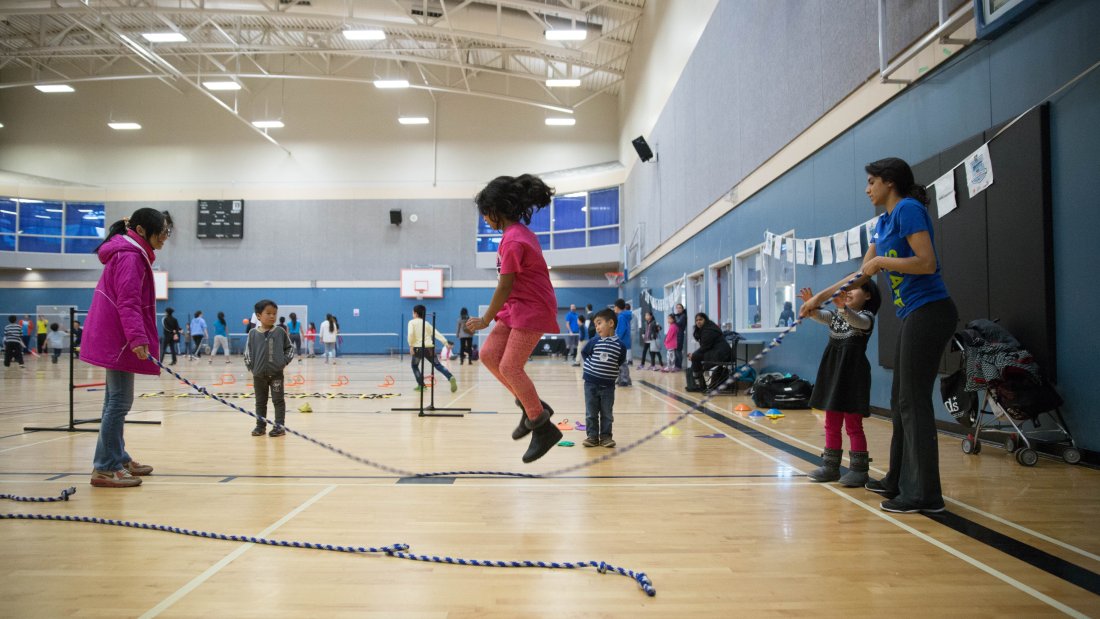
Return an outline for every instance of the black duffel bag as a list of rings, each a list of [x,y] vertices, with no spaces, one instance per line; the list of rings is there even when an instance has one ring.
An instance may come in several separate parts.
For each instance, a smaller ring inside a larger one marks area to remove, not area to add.
[[[752,390],[752,399],[755,405],[762,408],[791,409],[802,409],[809,408],[809,403],[813,390],[812,384],[796,375],[786,376],[779,376],[775,374],[764,374],[754,384]]]

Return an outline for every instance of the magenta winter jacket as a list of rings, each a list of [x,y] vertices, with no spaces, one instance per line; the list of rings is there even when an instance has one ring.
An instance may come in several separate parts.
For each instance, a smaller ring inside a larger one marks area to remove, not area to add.
[[[85,324],[80,350],[80,358],[87,363],[109,369],[149,375],[159,375],[160,368],[149,360],[140,360],[131,349],[140,345],[148,346],[150,356],[159,357],[159,342],[156,320],[155,292],[151,265],[155,258],[155,253],[145,240],[131,230],[124,235],[116,235],[103,244],[97,253],[105,268],[97,285]]]

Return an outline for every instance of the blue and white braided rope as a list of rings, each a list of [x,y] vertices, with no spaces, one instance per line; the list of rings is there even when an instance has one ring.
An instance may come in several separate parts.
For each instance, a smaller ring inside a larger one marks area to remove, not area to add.
[[[70,496],[76,493],[76,487],[70,487],[61,491],[58,497],[32,497],[20,496],[9,494],[0,494],[0,499],[5,499],[23,502],[53,502],[68,501]]]

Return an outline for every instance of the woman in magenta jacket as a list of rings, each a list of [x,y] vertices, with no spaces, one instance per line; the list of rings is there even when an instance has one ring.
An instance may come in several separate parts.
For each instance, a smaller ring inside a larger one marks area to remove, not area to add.
[[[114,222],[107,237],[95,250],[105,267],[96,288],[86,322],[80,354],[81,360],[106,369],[106,385],[100,432],[94,458],[91,485],[99,487],[133,487],[141,484],[140,476],[149,475],[153,467],[135,462],[125,450],[123,435],[125,418],[134,403],[134,374],[159,375],[160,369],[150,360],[159,356],[159,341],[156,323],[156,307],[152,265],[155,259],[155,250],[161,249],[171,233],[172,221],[169,213],[141,207],[130,218]]]

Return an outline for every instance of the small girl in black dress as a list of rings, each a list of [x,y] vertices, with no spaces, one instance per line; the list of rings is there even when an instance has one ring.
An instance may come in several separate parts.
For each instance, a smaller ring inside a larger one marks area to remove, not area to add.
[[[875,281],[869,281],[862,286],[839,294],[834,300],[835,310],[816,309],[808,317],[829,326],[829,340],[822,357],[810,403],[810,407],[825,411],[825,447],[822,466],[810,472],[807,477],[816,482],[839,481],[842,486],[853,487],[862,486],[868,481],[869,459],[867,443],[862,424],[863,418],[869,416],[870,366],[866,354],[866,347],[874,326],[874,317],[880,307],[881,299]],[[842,478],[839,471],[842,454],[842,427],[848,432],[850,447],[850,470]],[[804,302],[813,297],[813,293],[808,287],[800,290],[800,296]]]

